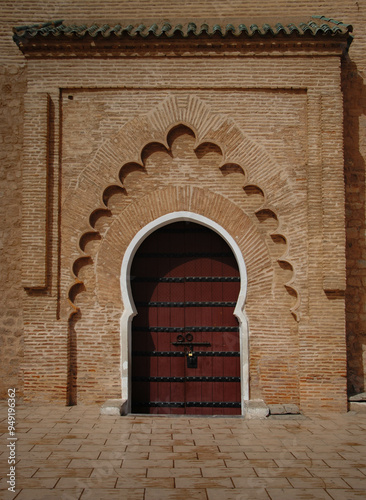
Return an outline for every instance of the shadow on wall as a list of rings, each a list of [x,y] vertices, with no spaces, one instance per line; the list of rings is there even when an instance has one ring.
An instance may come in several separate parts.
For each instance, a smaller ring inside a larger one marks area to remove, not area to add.
[[[77,404],[77,374],[78,370],[77,361],[77,333],[75,327],[76,322],[81,318],[81,313],[82,312],[78,311],[69,318],[69,322],[68,351],[68,364],[67,387],[67,405],[73,406]]]
[[[346,323],[348,371],[348,391],[349,395],[357,394],[365,390],[365,369],[363,361],[363,352],[366,347],[366,251],[365,228],[365,161],[362,155],[362,145],[366,151],[366,144],[362,144],[362,137],[366,136],[366,88],[363,79],[354,62],[348,57],[343,60],[342,69],[342,88],[344,96],[344,131],[345,185],[346,235],[346,261],[347,277],[346,300]]]

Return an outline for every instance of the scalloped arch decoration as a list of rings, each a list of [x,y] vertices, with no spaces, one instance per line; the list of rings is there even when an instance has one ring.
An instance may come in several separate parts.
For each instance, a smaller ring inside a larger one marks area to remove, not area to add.
[[[260,189],[268,190],[266,183],[270,184],[270,173],[275,170],[275,163],[265,150],[244,134],[233,121],[222,115],[213,113],[208,105],[196,97],[186,96],[185,98],[169,97],[149,113],[133,119],[120,129],[118,133],[106,140],[96,153],[92,162],[83,169],[76,182],[74,189],[69,192],[63,204],[64,219],[70,221],[70,227],[74,227],[75,233],[91,231],[88,216],[99,208],[105,208],[101,194],[112,184],[111,179],[115,179],[114,184],[123,187],[119,174],[122,166],[131,165],[143,169],[142,152],[148,144],[159,143],[169,149],[168,138],[169,132],[180,124],[189,128],[193,131],[196,141],[195,148],[206,142],[212,142],[223,151],[222,165],[229,162],[238,164],[245,170],[246,184],[258,184],[258,179],[263,177],[263,164],[268,172],[261,183]],[[291,200],[292,190],[288,188],[288,195]],[[80,227],[81,220],[84,220],[84,226]]]
[[[213,114],[208,106],[196,97],[188,96],[184,98],[170,97],[144,117],[132,120],[102,146],[97,152],[93,162],[79,176],[76,189],[65,204],[65,218],[71,222],[77,218],[78,222],[75,226],[80,247],[74,251],[73,262],[88,262],[89,255],[84,251],[84,243],[85,235],[95,233],[95,240],[99,233],[95,227],[94,214],[109,214],[107,194],[118,190],[128,196],[123,183],[125,178],[134,170],[144,171],[143,151],[150,145],[157,144],[169,151],[169,135],[178,125],[189,128],[195,138],[195,149],[205,144],[211,144],[223,154],[220,166],[224,168],[226,176],[232,173],[242,173],[246,185],[256,186],[263,194],[267,191],[262,184],[258,187],[257,176],[264,163],[270,173],[273,161],[265,151],[242,133],[235,123],[221,115]],[[78,311],[73,300],[82,289],[78,275],[74,272],[75,283],[69,289],[68,297],[72,310],[71,315]],[[300,304],[300,298],[295,286],[295,274],[286,288],[292,290],[297,299],[295,306],[290,309],[297,320],[298,318],[297,310]],[[264,195],[263,211],[267,209],[266,195]],[[281,260],[287,259],[288,247],[286,255],[281,256]],[[80,220],[85,222],[80,228]],[[99,176],[102,170],[104,176]],[[79,266],[73,265],[73,270]],[[81,193],[78,186],[82,186]],[[110,179],[106,184],[105,179]],[[137,212],[133,217],[138,217]],[[274,211],[274,217],[278,219]]]

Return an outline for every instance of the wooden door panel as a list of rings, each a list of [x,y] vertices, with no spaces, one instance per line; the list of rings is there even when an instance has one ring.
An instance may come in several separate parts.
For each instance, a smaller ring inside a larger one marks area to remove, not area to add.
[[[239,351],[240,349],[239,341],[239,337],[238,333],[230,332],[223,332],[223,336],[222,340],[223,350],[230,351]]]
[[[214,356],[212,360],[212,365],[213,365],[212,369],[214,374],[223,374],[224,372],[224,362],[225,358],[221,356]],[[219,376],[221,375],[217,375],[215,376]]]
[[[239,293],[238,286],[239,282],[222,282],[220,284],[222,288],[222,294],[223,300],[231,302],[236,302],[238,297],[238,291]]]
[[[213,401],[218,401],[223,402],[224,400],[224,382],[214,382],[213,385]],[[223,414],[224,408],[220,408],[221,411],[220,414]]]
[[[223,342],[222,335],[217,335],[218,332],[214,332],[214,333],[212,336],[212,351],[217,352],[221,352],[226,350],[228,350],[223,348]],[[222,360],[221,358],[217,358],[219,364],[220,363],[221,365]],[[216,371],[216,366],[215,368],[215,373]],[[218,374],[220,372],[219,370]]]
[[[139,312],[133,323],[133,384],[132,389],[133,411],[156,413],[221,414],[240,413],[240,368],[238,326],[233,313],[239,290],[238,270],[232,253],[224,241],[214,232],[194,224],[176,223],[161,229],[152,234],[141,246],[135,257],[131,273],[136,279],[131,281],[134,299]],[[185,352],[189,350],[189,346],[173,345],[179,335],[185,336],[190,332],[194,342],[209,342],[210,346],[192,346],[197,355],[197,368],[188,368]],[[230,351],[230,357],[224,356],[225,351]],[[235,377],[236,383],[226,377]],[[146,352],[144,356],[137,354],[142,351]]]
[[[240,371],[240,358],[238,357],[235,358],[223,357],[223,373],[224,371],[226,377],[239,377]]]
[[[170,383],[168,382],[155,382],[158,387],[158,397],[154,400],[165,403],[172,402],[170,391]],[[170,408],[168,407],[162,406],[161,409],[161,413],[170,413]]]

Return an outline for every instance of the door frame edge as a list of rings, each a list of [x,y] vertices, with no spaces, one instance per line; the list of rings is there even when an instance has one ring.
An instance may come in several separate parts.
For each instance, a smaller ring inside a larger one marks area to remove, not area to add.
[[[148,236],[161,227],[174,222],[187,221],[198,223],[214,231],[222,237],[230,247],[234,255],[238,265],[240,276],[240,289],[234,313],[239,322],[240,348],[241,394],[241,413],[244,414],[244,402],[249,400],[249,327],[245,309],[245,305],[247,290],[247,273],[244,258],[239,246],[229,232],[216,222],[202,215],[188,211],[176,211],[161,216],[147,224],[137,232],[126,249],[122,262],[120,280],[123,311],[120,321],[120,339],[121,359],[120,363],[121,377],[121,388],[122,398],[127,400],[127,413],[131,413],[131,388],[132,384],[131,369],[132,354],[131,350],[132,342],[132,321],[137,312],[133,299],[130,281],[130,273],[133,260],[136,253],[141,244]]]

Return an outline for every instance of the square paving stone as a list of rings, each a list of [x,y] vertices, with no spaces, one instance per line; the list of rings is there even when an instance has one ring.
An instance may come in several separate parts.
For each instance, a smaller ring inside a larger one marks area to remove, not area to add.
[[[122,488],[120,489],[129,488],[170,488],[170,489],[174,488],[174,478],[149,478],[137,477],[139,478],[130,477],[124,478],[120,477],[117,481],[116,488]]]
[[[291,460],[275,460],[276,463],[278,467],[324,467],[328,468],[329,466],[323,460],[315,459],[293,459]]]
[[[247,459],[245,460],[225,460],[227,467],[236,468],[254,467],[257,468],[271,468],[273,467],[278,468],[278,466],[274,460],[268,459],[267,460],[263,459],[259,460]]]
[[[79,489],[67,490],[43,489],[25,489],[21,490],[19,494],[16,498],[16,500],[61,500],[78,500],[80,497],[82,492],[82,488],[77,488]]]
[[[30,478],[31,477],[37,472],[38,468],[32,467],[24,467],[17,466],[16,469],[16,477]],[[10,470],[6,470],[6,473],[10,472],[8,471]]]
[[[95,460],[89,459],[72,459],[68,467],[69,469],[76,468],[102,468],[107,470],[112,469],[116,467],[120,467],[123,461],[118,459],[116,460],[107,460],[99,459]]]
[[[362,477],[349,477],[345,479],[345,480],[352,489],[357,490],[363,490],[365,493],[365,498],[366,496],[366,477],[360,478]]]
[[[212,467],[216,468],[217,467],[224,467],[226,466],[224,460],[198,460],[191,459],[193,460],[188,460],[182,459],[184,460],[174,460],[174,467],[182,467],[186,468],[195,467]]]
[[[156,467],[148,469],[147,473],[147,477],[172,477],[176,478],[180,477],[185,478],[202,477],[201,469],[199,468],[160,468]]]
[[[343,488],[341,489],[349,488],[349,486],[343,479],[339,477],[323,478],[315,477],[297,478],[287,477],[288,480],[294,488]]]
[[[103,477],[82,478],[72,477],[61,477],[56,486],[56,489],[81,488],[91,489],[92,488],[114,488],[117,480],[117,478],[103,476]]]
[[[100,453],[100,451],[85,451],[78,450],[74,451],[69,451],[67,452],[67,456],[70,460],[75,459],[90,459],[95,460],[99,457]],[[51,452],[49,456],[49,460],[56,461],[65,457],[65,452],[63,451],[53,451],[55,452]]]
[[[126,468],[122,469],[123,468],[114,468],[113,471],[107,471],[107,477],[114,477],[117,479],[118,477],[125,478],[130,477],[134,478],[143,477],[147,477],[147,468],[140,468],[142,469],[136,468],[130,469]],[[94,469],[90,477],[105,477],[103,470],[99,469]]]
[[[269,488],[267,490],[271,500],[330,500],[328,493],[323,489],[311,489],[313,488],[305,489],[281,489]],[[343,500],[348,499],[348,497],[344,497]]]
[[[216,467],[215,468],[211,467],[202,467],[202,473],[203,477],[215,477],[219,478],[230,477],[232,478],[237,477],[246,477],[244,478],[253,477],[257,477],[257,475],[254,470],[254,469],[249,467],[243,468]]]
[[[177,488],[194,489],[198,488],[199,489],[204,488],[202,489],[211,488],[229,488],[234,486],[230,478],[219,478],[215,477],[211,478],[183,478],[177,477],[175,480],[175,487]]]
[[[154,460],[178,460],[182,459],[189,460],[195,460],[198,458],[196,453],[192,451],[193,452],[168,452],[164,453],[160,452],[153,452],[149,453],[149,459]],[[212,459],[212,454],[211,457]]]
[[[90,476],[93,470],[92,468],[82,468],[78,469],[74,468],[49,467],[47,468],[41,468],[37,471],[33,477],[47,477],[51,478],[70,477],[85,477],[85,478]]]
[[[341,468],[343,469],[335,468],[308,468],[308,470],[313,476],[322,478],[337,477],[344,477],[342,478],[355,477],[364,478],[365,476],[361,471],[357,469],[347,468]],[[289,473],[289,478],[291,475]]]
[[[304,468],[298,468],[294,467],[288,468],[279,468],[272,467],[274,468],[255,468],[256,473],[260,477],[311,477],[309,471]]]
[[[142,452],[140,453],[136,452],[132,452],[130,453],[116,449],[117,450],[109,451],[101,451],[99,457],[98,456],[99,459],[108,460],[133,460],[148,459],[150,453],[146,452]]]
[[[29,477],[25,478],[16,476],[16,489],[29,488],[53,488],[59,479],[55,477],[51,478]],[[7,483],[8,478],[3,478],[0,482],[0,490],[6,490],[9,486]]]
[[[166,467],[169,468],[173,467],[173,460],[154,460],[146,459],[136,460],[132,460],[124,459],[122,465],[122,469],[127,468],[131,469],[132,468],[139,468],[143,467],[150,468],[157,467],[162,468]]]
[[[112,500],[116,499],[121,500],[145,500],[145,490],[140,488],[132,489],[123,489],[123,498],[120,489],[106,489],[85,489],[81,496],[81,500]]]
[[[234,483],[235,488],[242,489],[246,488],[251,489],[262,488],[293,488],[287,478],[281,477],[270,478],[248,477],[232,477],[233,485]]]
[[[191,500],[207,500],[206,492],[202,489],[166,489],[150,488],[146,488],[144,500],[184,500],[182,499]],[[226,499],[224,496],[222,500]]]
[[[331,489],[327,489],[327,491],[333,500],[357,500],[364,499],[366,498],[366,494],[364,490],[353,490]]]
[[[264,488],[260,489],[226,489],[216,488],[210,489],[210,488],[206,490],[207,492],[207,496],[208,500],[269,500],[270,498],[268,494]]]
[[[56,468],[61,469],[65,468],[66,469],[69,464],[71,460],[69,459],[54,459],[50,458],[44,459],[32,459],[31,464],[29,461],[22,458],[20,460],[17,464],[17,467],[21,468],[31,466],[41,469]]]

